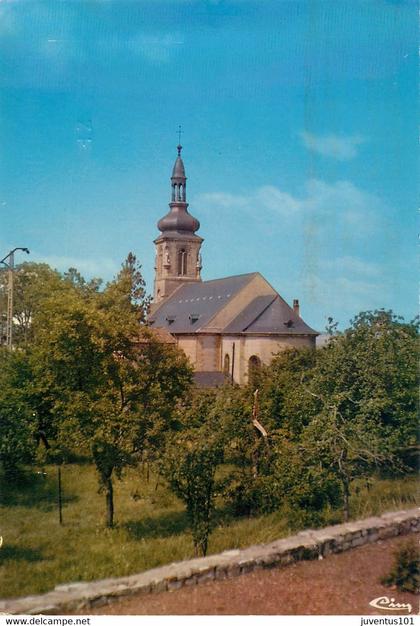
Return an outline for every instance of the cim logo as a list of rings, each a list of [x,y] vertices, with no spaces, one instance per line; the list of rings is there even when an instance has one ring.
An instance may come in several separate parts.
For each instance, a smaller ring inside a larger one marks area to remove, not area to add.
[[[377,598],[376,598],[369,602],[369,605],[375,608],[383,610],[392,611],[406,611],[410,614],[412,610],[411,604],[407,603],[400,603],[396,602],[394,598],[389,598],[386,596],[382,596]]]

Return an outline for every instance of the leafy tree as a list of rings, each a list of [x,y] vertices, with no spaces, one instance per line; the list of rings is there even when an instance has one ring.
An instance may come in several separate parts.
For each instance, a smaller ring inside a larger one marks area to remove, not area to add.
[[[349,521],[349,511],[350,485],[358,477],[371,475],[374,470],[384,463],[393,463],[392,450],[381,426],[376,419],[368,419],[359,415],[346,419],[339,411],[338,404],[325,405],[312,421],[303,434],[299,444],[307,468],[319,467],[323,472],[335,477],[335,482],[341,484],[344,521]]]
[[[311,377],[316,361],[316,350],[303,348],[301,349],[289,349],[279,352],[273,359],[270,365],[263,370],[260,389],[261,405],[261,413],[264,421],[270,423],[272,430],[281,429],[288,432],[290,437],[298,437],[304,428],[310,421],[313,411],[313,399],[303,392],[302,381]]]
[[[415,445],[417,432],[418,342],[418,322],[406,323],[391,312],[383,310],[359,314],[344,333],[337,334],[334,323],[330,322],[331,338],[325,347],[317,351],[289,350],[279,353],[263,371],[260,382],[261,420],[270,434],[271,450],[257,479],[249,474],[249,456],[254,453],[251,432],[241,431],[248,422],[249,406],[245,402],[232,413],[233,400],[224,403],[226,423],[234,424],[231,433],[241,433],[241,441],[238,445],[240,473],[236,473],[236,501],[251,512],[288,503],[290,510],[313,523],[320,519],[322,507],[342,504],[345,518],[349,516],[350,487],[355,478],[372,474],[378,467],[402,468],[398,459],[407,445]],[[256,497],[256,488],[261,500]]]
[[[71,268],[63,275],[44,263],[25,262],[16,266],[14,272],[13,309],[14,332],[13,337],[15,346],[25,345],[33,339],[34,328],[33,323],[34,318],[44,305],[44,301],[49,300],[53,294],[68,291],[72,288],[87,294],[98,291],[101,283],[100,279],[94,279],[90,281],[86,281],[75,268]],[[7,306],[7,296],[8,274],[7,269],[0,269],[0,308],[4,319]]]
[[[20,472],[20,466],[30,463],[34,459],[35,445],[36,422],[30,407],[26,402],[21,389],[21,382],[24,377],[25,363],[20,353],[12,353],[4,348],[0,348],[0,463],[7,479],[15,479]]]
[[[278,432],[276,438],[273,453],[273,487],[276,491],[279,503],[284,504],[290,524],[297,528],[321,525],[324,519],[324,511],[329,508],[339,506],[342,502],[342,494],[339,480],[332,469],[321,464],[312,450],[306,450],[300,441],[291,440],[287,433]]]
[[[87,282],[86,280],[76,268],[70,267],[63,275],[64,280],[82,293],[88,295],[93,292],[97,292],[102,284],[102,279],[98,278],[94,278]]]
[[[360,313],[351,323],[350,328],[341,335],[332,338],[326,346],[317,355],[317,368],[314,374],[313,391],[327,399],[338,397],[339,403],[339,411],[344,418],[358,416],[369,420],[376,419],[386,430],[388,436],[396,447],[415,443],[417,435],[418,344],[418,320],[408,323],[390,311],[378,310]]]
[[[42,309],[34,318],[34,339],[30,355],[33,376],[40,397],[51,405],[51,413],[57,438],[89,449],[97,469],[101,491],[106,494],[106,524],[111,527],[114,521],[113,476],[119,477],[125,466],[134,462],[139,451],[158,445],[165,430],[171,427],[171,418],[178,400],[185,392],[191,381],[191,373],[186,357],[173,346],[163,345],[155,339],[153,333],[140,323],[144,318],[147,302],[139,269],[132,254],[117,278],[100,293],[95,289],[86,289],[80,278],[69,280],[71,287],[44,301]]]
[[[402,467],[397,458],[401,447],[415,442],[417,427],[416,409],[417,379],[417,322],[406,324],[391,312],[381,311],[360,313],[352,322],[350,328],[341,335],[333,337],[326,346],[318,353],[316,365],[312,371],[310,380],[302,382],[303,389],[313,400],[312,419],[302,435],[300,443],[307,457],[335,474],[342,486],[344,519],[348,519],[350,488],[351,482],[359,476],[369,475],[378,467],[386,464],[395,468]]]
[[[208,547],[208,540],[213,524],[214,502],[217,489],[215,475],[217,467],[222,462],[222,449],[220,441],[214,433],[209,433],[208,428],[191,429],[182,433],[177,433],[168,443],[161,464],[162,472],[175,494],[185,503],[194,543],[195,556],[206,555]]]
[[[218,391],[213,404],[209,409],[207,419],[213,430],[218,436],[223,445],[225,462],[229,470],[225,480],[225,494],[232,505],[235,513],[241,515],[246,515],[273,510],[278,504],[271,477],[271,458],[269,440],[272,430],[273,422],[254,413],[255,403],[252,387],[242,388],[227,385]],[[256,424],[257,419],[259,427],[269,436],[263,436],[261,431]]]

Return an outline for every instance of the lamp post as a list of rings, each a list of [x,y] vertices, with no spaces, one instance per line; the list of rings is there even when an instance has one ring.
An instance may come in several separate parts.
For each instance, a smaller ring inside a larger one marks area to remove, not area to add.
[[[8,271],[7,306],[6,329],[6,347],[11,350],[13,345],[13,293],[14,271],[14,253],[19,250],[20,250],[29,254],[29,249],[25,247],[16,247],[7,254],[4,258],[0,260],[0,264],[4,264]]]

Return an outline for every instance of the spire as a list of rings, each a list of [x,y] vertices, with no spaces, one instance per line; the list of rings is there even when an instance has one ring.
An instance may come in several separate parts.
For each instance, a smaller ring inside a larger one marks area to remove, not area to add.
[[[158,222],[158,227],[161,232],[154,242],[156,247],[155,279],[154,284],[154,304],[157,304],[167,297],[182,284],[201,281],[202,260],[200,251],[203,240],[196,232],[200,226],[199,221],[188,212],[188,204],[186,198],[186,177],[184,164],[181,154],[182,148],[180,140],[181,129],[179,129],[179,140],[177,148],[177,154],[171,176],[171,200],[169,204],[170,211]]]
[[[184,182],[185,187],[186,178],[185,173],[185,169],[181,155],[182,146],[180,144],[177,146],[178,154],[173,168],[171,180],[178,179],[174,182],[180,182],[178,181]]]
[[[183,234],[192,234],[200,228],[199,221],[188,213],[188,204],[186,200],[186,182],[185,167],[181,155],[182,145],[179,143],[177,147],[178,154],[173,167],[171,179],[171,201],[169,204],[170,209],[169,213],[158,222],[158,228],[162,233],[173,232],[177,232]]]

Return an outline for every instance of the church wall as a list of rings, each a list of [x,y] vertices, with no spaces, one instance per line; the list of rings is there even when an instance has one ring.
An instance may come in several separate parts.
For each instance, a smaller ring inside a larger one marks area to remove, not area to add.
[[[185,336],[183,335],[175,337],[177,338],[178,347],[182,349],[193,365],[195,370],[197,370],[197,336]]]
[[[234,381],[241,384],[243,377],[243,349],[245,337],[241,336],[223,336],[221,343],[221,368],[223,371],[223,365],[226,353],[229,357],[229,376],[231,373],[233,356],[234,354]],[[233,351],[233,343],[235,347]]]
[[[244,347],[242,354],[241,373],[240,385],[246,383],[248,378],[249,358],[254,355],[258,356],[263,364],[269,364],[275,354],[288,348],[315,348],[315,337],[309,336],[297,336],[292,335],[283,337],[246,336]]]
[[[222,340],[221,359],[222,364],[225,356],[228,353],[231,367],[232,363],[233,343],[235,343],[235,353],[234,380],[239,384],[246,384],[248,377],[249,360],[251,356],[258,356],[263,364],[270,364],[274,354],[291,347],[300,348],[306,347],[311,348],[315,348],[315,337],[303,336],[287,336],[283,337],[269,336],[224,336]]]
[[[197,335],[197,348],[196,371],[221,371],[221,340],[219,335]]]

